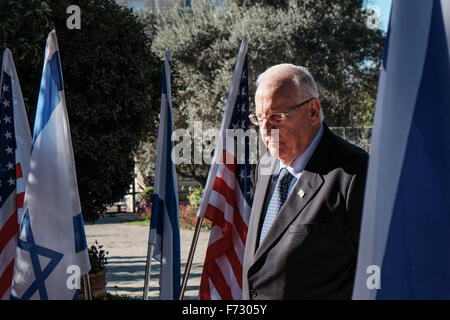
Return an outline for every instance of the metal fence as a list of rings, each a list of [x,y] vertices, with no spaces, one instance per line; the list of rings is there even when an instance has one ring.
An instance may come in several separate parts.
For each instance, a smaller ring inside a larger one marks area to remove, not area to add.
[[[346,140],[360,147],[369,153],[371,140],[372,127],[329,127],[333,132]]]

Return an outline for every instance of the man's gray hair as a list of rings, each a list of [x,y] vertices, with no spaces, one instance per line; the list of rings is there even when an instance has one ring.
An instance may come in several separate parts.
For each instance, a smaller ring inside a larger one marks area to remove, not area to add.
[[[317,86],[313,77],[309,71],[304,67],[291,64],[283,64],[279,65],[275,65],[269,68],[259,75],[256,81],[256,87],[258,87],[262,79],[268,74],[272,72],[282,66],[290,68],[295,71],[291,79],[299,90],[301,95],[304,100],[311,98],[319,98]],[[322,123],[324,116],[321,107],[320,110],[320,120]]]

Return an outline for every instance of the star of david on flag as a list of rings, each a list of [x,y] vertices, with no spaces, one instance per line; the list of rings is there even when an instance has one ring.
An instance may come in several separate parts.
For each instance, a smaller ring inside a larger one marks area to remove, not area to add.
[[[31,298],[35,292],[39,292],[40,299],[48,299],[48,296],[45,285],[45,281],[58,264],[64,255],[62,253],[51,250],[51,249],[40,246],[35,243],[30,223],[29,212],[27,209],[22,222],[20,232],[21,238],[18,242],[18,247],[23,250],[29,252],[35,277],[35,279],[30,286],[25,292],[21,298],[27,300]],[[50,259],[45,267],[43,269],[39,257],[44,257]],[[13,296],[12,299],[17,298]],[[25,238],[25,240],[21,239]]]
[[[48,35],[40,90],[37,106],[30,161],[31,165],[25,192],[24,208],[26,212],[22,221],[19,236],[18,247],[16,253],[13,281],[11,291],[11,299],[35,299],[64,300],[77,298],[77,288],[79,288],[79,277],[90,270],[86,239],[81,211],[69,124],[65,101],[63,81],[56,34],[54,30]]]

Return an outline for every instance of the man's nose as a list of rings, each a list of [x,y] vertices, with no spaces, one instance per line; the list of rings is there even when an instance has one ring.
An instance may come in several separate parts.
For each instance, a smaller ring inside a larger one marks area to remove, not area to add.
[[[271,123],[268,118],[264,118],[262,121],[262,123],[260,125],[261,128],[265,130],[269,130],[268,132],[270,133],[270,129],[274,128],[274,127]]]
[[[275,131],[272,130],[277,130],[277,128],[273,125],[271,124],[269,120],[265,119],[264,119],[262,123],[260,125],[260,130],[263,138],[264,137],[271,137],[273,136]]]

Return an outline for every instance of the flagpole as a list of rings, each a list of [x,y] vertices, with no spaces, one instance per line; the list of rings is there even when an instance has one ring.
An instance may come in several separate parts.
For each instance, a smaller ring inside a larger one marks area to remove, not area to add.
[[[145,273],[144,286],[143,300],[148,300],[149,284],[151,268],[151,258],[153,254],[154,246],[154,244],[149,244],[148,249],[146,265]]]
[[[186,287],[192,264],[195,251],[197,245],[200,232],[203,219],[203,217],[199,217],[197,221],[195,230],[190,250],[184,273],[183,280],[181,288],[180,296],[179,300],[183,300],[184,294]]]
[[[232,81],[232,86],[230,89],[227,99],[227,103],[222,120],[220,131],[221,134],[219,139],[217,140],[211,167],[209,171],[207,180],[197,214],[198,218],[190,251],[187,261],[180,294],[180,300],[183,299],[185,290],[189,276],[195,250],[197,245],[203,219],[207,205],[205,205],[205,201],[208,199],[214,183],[214,178],[217,171],[217,162],[225,160],[221,158],[222,154],[217,152],[222,149],[225,137],[224,133],[231,120],[232,114],[229,110],[234,104],[236,97],[236,92],[238,84],[237,77],[239,73],[238,70],[241,70],[245,59],[240,59],[247,52],[248,46],[248,40],[247,36],[244,36],[239,50],[238,59],[236,63]]]
[[[87,273],[82,276],[83,280],[84,291],[85,299],[86,300],[92,300],[92,296],[90,284],[89,278],[89,274]]]

